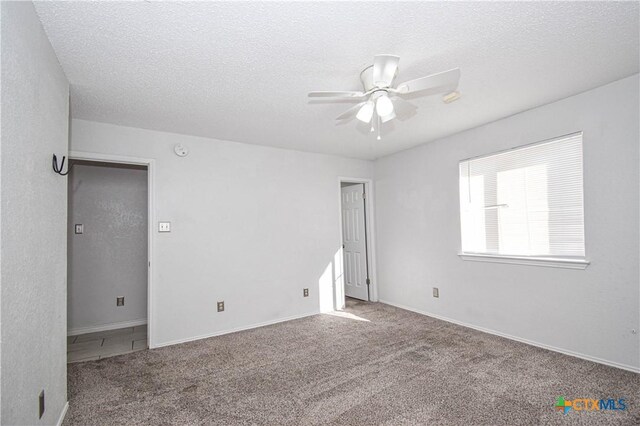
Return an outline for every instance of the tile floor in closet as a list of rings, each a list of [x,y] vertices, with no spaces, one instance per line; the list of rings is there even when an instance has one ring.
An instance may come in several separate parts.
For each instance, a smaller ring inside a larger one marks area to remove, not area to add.
[[[68,336],[67,345],[67,363],[95,360],[136,351],[147,349],[147,325],[140,326],[83,334],[75,336]]]

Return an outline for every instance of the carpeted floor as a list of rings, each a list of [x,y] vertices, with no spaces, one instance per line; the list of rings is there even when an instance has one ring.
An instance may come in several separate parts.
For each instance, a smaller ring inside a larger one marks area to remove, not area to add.
[[[267,424],[271,425],[324,424],[364,425],[436,424],[440,425],[621,424],[640,424],[640,375],[533,347],[385,305],[350,301],[346,312],[339,315],[321,315],[194,342],[68,366],[70,407],[64,425]],[[553,408],[559,395],[568,398],[626,398],[627,411],[571,412],[565,415]]]

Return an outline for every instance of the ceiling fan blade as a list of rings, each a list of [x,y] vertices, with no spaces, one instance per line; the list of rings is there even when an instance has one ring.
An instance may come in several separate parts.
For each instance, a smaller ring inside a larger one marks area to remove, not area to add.
[[[452,92],[457,88],[460,76],[460,71],[459,67],[454,69],[431,75],[409,81],[399,84],[395,90],[396,93],[401,94],[407,94],[422,91],[429,91],[429,94],[448,92]]]
[[[364,92],[350,91],[316,91],[308,93],[308,97],[323,97],[344,98],[361,98],[365,96]]]
[[[335,119],[338,120],[343,120],[352,118],[356,116],[362,106],[363,107],[366,103],[367,102],[362,102],[355,105],[347,110],[342,114]]]
[[[374,55],[373,72],[373,84],[380,87],[390,87],[397,74],[399,60],[399,56],[389,55]]]
[[[415,115],[418,107],[411,103],[397,96],[390,97],[394,105],[394,109],[395,115],[399,120],[403,121]]]

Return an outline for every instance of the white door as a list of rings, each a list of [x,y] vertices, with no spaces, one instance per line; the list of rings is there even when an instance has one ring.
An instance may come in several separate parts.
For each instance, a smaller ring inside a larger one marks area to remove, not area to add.
[[[344,258],[343,267],[345,295],[350,297],[368,301],[366,241],[364,191],[364,184],[356,184],[342,188],[342,218],[343,240],[343,252]]]

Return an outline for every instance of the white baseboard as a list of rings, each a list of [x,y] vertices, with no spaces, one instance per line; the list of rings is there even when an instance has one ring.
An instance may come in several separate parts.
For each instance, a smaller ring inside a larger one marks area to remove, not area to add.
[[[312,312],[299,315],[281,318],[264,322],[234,328],[202,335],[181,339],[161,343],[150,346],[150,349],[158,348],[194,341],[241,331],[262,327],[279,323],[303,318],[320,314],[319,310]]]
[[[388,301],[380,300],[380,303],[388,304],[395,307],[413,312],[469,328],[486,333],[516,341],[548,350],[594,362],[640,374],[640,367],[637,367],[603,359],[580,353],[556,347],[514,336],[482,327],[477,326],[417,309]]]
[[[64,406],[61,412],[58,420],[56,424],[57,426],[61,426],[63,422],[67,412],[69,405],[68,401],[67,401]]]
[[[143,325],[147,324],[147,318],[142,319],[134,320],[115,323],[103,325],[95,326],[73,328],[68,330],[67,335],[72,336],[89,333],[107,331],[121,328],[132,327]]]

